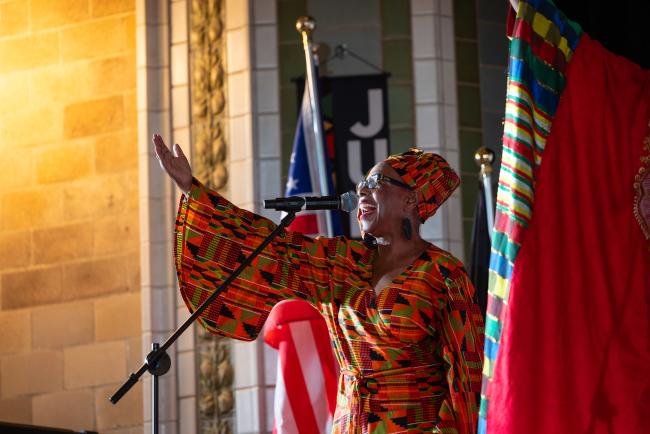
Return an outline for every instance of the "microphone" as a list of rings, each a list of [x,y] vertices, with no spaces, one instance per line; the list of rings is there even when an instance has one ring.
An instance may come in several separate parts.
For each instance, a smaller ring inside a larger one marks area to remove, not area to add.
[[[338,209],[349,213],[357,208],[358,200],[357,194],[353,191],[350,191],[338,196],[306,197],[294,196],[264,200],[264,209],[274,209],[278,211],[290,211],[311,210],[333,210]]]

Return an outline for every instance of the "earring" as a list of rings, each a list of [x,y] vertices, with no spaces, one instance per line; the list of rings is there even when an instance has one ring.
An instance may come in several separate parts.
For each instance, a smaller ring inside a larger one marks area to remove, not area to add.
[[[362,239],[367,248],[372,249],[378,248],[377,247],[377,242],[376,238],[371,235],[367,233],[363,233]]]
[[[412,236],[412,227],[411,223],[409,219],[405,217],[402,221],[402,231],[405,238],[405,239],[410,240]]]

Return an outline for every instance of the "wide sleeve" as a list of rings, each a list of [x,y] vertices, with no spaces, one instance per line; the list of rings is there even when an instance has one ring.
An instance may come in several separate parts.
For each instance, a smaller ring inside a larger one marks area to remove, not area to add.
[[[484,331],[483,318],[479,306],[473,302],[474,289],[462,266],[451,268],[439,267],[447,287],[447,301],[440,313],[438,324],[442,348],[442,356],[448,367],[446,376],[449,387],[449,398],[443,401],[440,411],[440,428],[448,428],[444,432],[456,432],[460,434],[476,433],[478,417],[481,387],[481,373],[483,358],[483,341]]]
[[[241,340],[252,340],[257,337],[271,309],[281,300],[295,298],[306,300],[318,309],[330,299],[329,277],[332,257],[339,243],[344,243],[343,238],[321,238],[314,240],[297,232],[283,231],[202,314],[199,320],[209,332]],[[235,206],[217,193],[207,188],[194,179],[190,193],[181,199],[175,227],[175,263],[181,295],[191,313],[250,255],[277,226],[271,221]]]

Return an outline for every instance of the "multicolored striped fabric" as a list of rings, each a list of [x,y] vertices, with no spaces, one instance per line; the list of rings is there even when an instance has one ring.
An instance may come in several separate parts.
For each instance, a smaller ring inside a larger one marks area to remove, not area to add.
[[[502,161],[497,198],[494,235],[491,254],[488,305],[486,320],[485,357],[479,425],[479,432],[485,433],[487,416],[489,410],[490,386],[498,353],[504,319],[507,313],[511,276],[524,233],[530,222],[533,207],[536,173],[542,161],[545,146],[566,80],[565,76],[568,65],[580,39],[581,31],[579,26],[565,17],[550,0],[520,1],[511,40],[504,129]]]
[[[210,332],[242,340],[251,340],[257,337],[273,306],[283,299],[303,299],[313,305],[325,318],[341,370],[333,433],[386,433],[409,432],[475,433],[478,414],[483,346],[483,324],[481,312],[472,301],[473,288],[460,262],[448,253],[432,245],[389,285],[377,295],[371,284],[375,250],[367,248],[362,242],[348,240],[344,237],[311,239],[296,232],[286,231],[269,246],[262,253],[204,313],[200,321]],[[195,180],[189,198],[182,199],[176,223],[175,260],[182,297],[191,311],[195,310],[215,289],[263,240],[275,227],[271,221],[236,207],[215,192],[207,189]]]

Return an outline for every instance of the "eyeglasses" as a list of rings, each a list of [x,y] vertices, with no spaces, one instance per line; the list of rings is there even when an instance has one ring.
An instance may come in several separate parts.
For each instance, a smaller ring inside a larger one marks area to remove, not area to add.
[[[371,190],[377,189],[383,181],[399,187],[406,189],[411,190],[411,187],[404,183],[384,175],[380,173],[374,173],[358,183],[356,187],[357,195],[363,188],[367,188]]]

